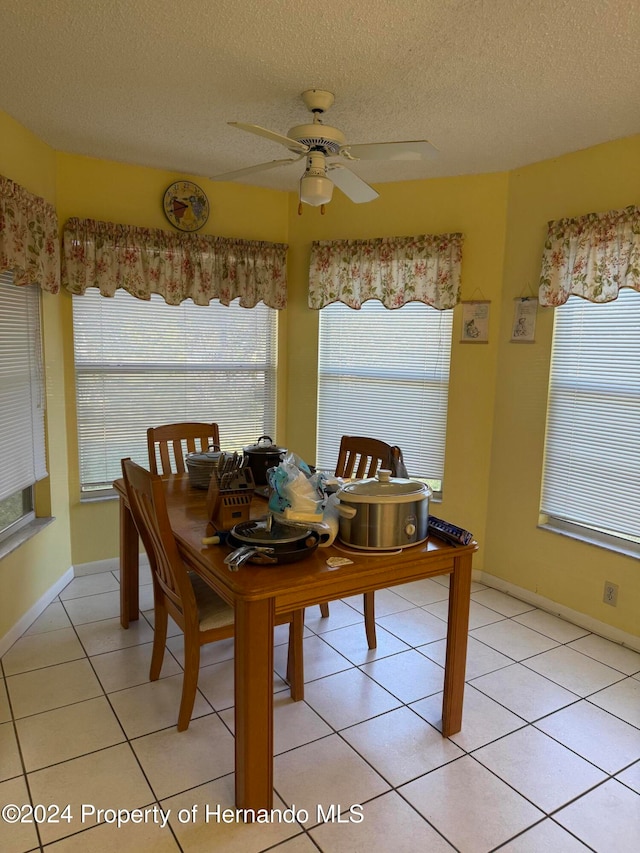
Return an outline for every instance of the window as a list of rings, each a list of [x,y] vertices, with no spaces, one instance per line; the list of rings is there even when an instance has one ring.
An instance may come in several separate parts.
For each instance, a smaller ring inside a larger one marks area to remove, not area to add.
[[[453,310],[439,311],[423,303],[412,302],[394,310],[386,309],[378,300],[367,300],[360,310],[353,310],[341,303],[333,303],[320,310],[319,371],[317,450],[317,467],[333,470],[337,459],[340,439],[343,434],[371,436],[401,447],[410,476],[427,479],[436,493],[442,492]]]
[[[575,534],[589,534],[590,541],[602,541],[615,547],[622,540],[640,544],[640,335],[640,293],[624,287],[616,300],[605,304],[592,302],[573,296],[563,305],[555,309],[555,315],[541,506],[551,525]]]
[[[40,289],[34,285],[16,287],[11,273],[0,273],[0,539],[5,538],[33,519],[33,486],[36,481],[46,476],[44,429],[44,391],[40,323]]]
[[[241,308],[235,300],[228,308],[213,301],[208,307],[196,306],[189,300],[177,306],[167,305],[161,296],[152,293],[150,301],[138,300],[119,288],[113,298],[104,298],[93,287],[82,296],[73,296],[75,360],[81,492],[90,493],[111,488],[112,481],[121,476],[120,459],[129,456],[148,468],[146,433],[147,427],[182,421],[218,422],[223,450],[238,450],[265,434],[273,434],[275,427],[277,311],[259,303],[254,309]]]

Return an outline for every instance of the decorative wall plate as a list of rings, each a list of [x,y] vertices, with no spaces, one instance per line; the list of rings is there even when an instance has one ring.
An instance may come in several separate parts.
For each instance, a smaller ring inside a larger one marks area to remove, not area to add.
[[[191,232],[198,230],[206,223],[209,215],[209,203],[206,195],[200,187],[189,181],[178,181],[171,184],[164,193],[163,207],[165,215],[172,225],[182,231]]]

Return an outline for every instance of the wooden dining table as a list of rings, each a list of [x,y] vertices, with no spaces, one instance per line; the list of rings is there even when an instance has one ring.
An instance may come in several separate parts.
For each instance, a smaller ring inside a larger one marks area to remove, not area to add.
[[[245,564],[237,571],[230,571],[224,560],[230,549],[222,545],[202,546],[207,520],[205,492],[191,487],[187,475],[170,475],[165,478],[168,512],[181,555],[189,567],[205,579],[235,610],[234,690],[235,694],[235,788],[237,809],[249,810],[273,808],[273,635],[275,615],[328,601],[441,575],[450,575],[442,721],[442,734],[445,738],[461,730],[465,674],[472,563],[477,544],[454,546],[430,535],[424,543],[391,553],[347,550],[351,563],[334,568],[327,564],[330,557],[345,557],[345,546],[320,547],[298,562],[274,565]],[[138,617],[138,536],[129,509],[122,479],[113,483],[120,500],[121,625],[125,628]],[[266,512],[266,502],[255,499],[252,513]]]

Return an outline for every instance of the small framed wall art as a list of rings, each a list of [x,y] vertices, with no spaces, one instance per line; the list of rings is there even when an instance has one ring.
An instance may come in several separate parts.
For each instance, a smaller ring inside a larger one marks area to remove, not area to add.
[[[511,338],[509,342],[520,343],[533,343],[535,340],[535,333],[538,302],[537,298],[525,297],[517,297],[514,301],[514,311]]]
[[[462,324],[461,343],[488,343],[489,335],[489,324],[490,302],[486,300],[479,300],[475,301],[467,301],[462,303],[463,314],[462,315]]]
[[[198,185],[189,181],[176,181],[170,185],[164,193],[163,206],[165,216],[172,225],[181,231],[192,232],[199,230],[207,222],[209,215],[209,204],[206,194]]]

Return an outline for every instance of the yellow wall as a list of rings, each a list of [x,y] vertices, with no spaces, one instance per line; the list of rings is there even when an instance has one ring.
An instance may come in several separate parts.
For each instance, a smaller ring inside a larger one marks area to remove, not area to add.
[[[492,574],[629,633],[640,635],[640,566],[638,560],[583,543],[537,528],[554,308],[538,309],[535,345],[509,344],[514,299],[531,285],[536,293],[547,220],[638,204],[640,194],[640,136],[588,149],[512,172],[509,181],[508,225],[499,341],[497,390],[484,569]],[[614,608],[602,602],[605,579],[619,585],[618,607]],[[593,501],[600,503],[607,499],[601,484],[593,482]]]
[[[488,345],[460,345],[461,308],[455,309],[449,411],[442,515],[472,530],[481,544],[475,567],[623,630],[639,635],[640,578],[637,561],[536,529],[552,326],[552,310],[539,310],[536,343],[525,347],[509,344],[513,299],[531,287],[535,293],[546,220],[637,203],[640,180],[640,137],[612,143],[513,172],[380,185],[381,197],[371,204],[353,205],[338,193],[323,215],[308,206],[299,218],[295,195],[54,152],[6,115],[0,113],[0,173],[56,203],[61,226],[71,215],[152,227],[168,228],[161,209],[163,190],[177,178],[192,178],[206,190],[212,211],[203,233],[289,242],[289,308],[280,313],[279,417],[276,439],[312,462],[315,456],[316,388],[318,313],[307,308],[307,269],[312,239],[353,238],[459,231],[464,233],[462,298],[491,300],[490,337]],[[50,478],[39,491],[39,506],[50,503],[57,522],[0,562],[0,638],[70,566],[118,555],[117,507],[115,500],[80,504],[79,496],[70,296],[43,298]],[[604,579],[620,584],[618,608],[601,604]]]
[[[72,565],[69,534],[69,505],[64,398],[64,379],[62,367],[62,342],[59,297],[42,293],[42,315],[47,408],[46,419],[49,477],[39,484],[35,495],[38,514],[55,516],[55,520],[21,546],[0,560],[0,640]],[[30,191],[55,204],[55,152],[4,113],[0,112],[0,174],[20,184]]]
[[[443,501],[437,511],[474,533],[480,543],[484,541],[495,389],[498,329],[505,232],[508,181],[505,173],[379,185],[380,197],[370,204],[354,205],[338,192],[322,216],[319,210],[306,207],[299,217],[295,197],[290,202],[290,269],[288,313],[289,332],[288,347],[291,355],[287,380],[289,401],[286,442],[308,461],[315,458],[318,314],[307,307],[308,266],[311,243],[314,239],[359,238],[430,233],[463,232],[462,299],[491,299],[490,342],[485,345],[461,344],[461,307],[455,308]],[[479,569],[483,564],[482,548],[473,563]]]
[[[145,227],[170,229],[162,209],[163,192],[173,181],[183,178],[193,180],[206,192],[210,205],[209,219],[200,233],[281,242],[287,241],[287,197],[285,193],[252,187],[215,183],[205,178],[60,153],[57,157],[57,206],[61,225],[70,217],[89,218]],[[71,295],[64,293],[61,299],[65,342],[66,405],[68,416],[68,443],[72,554],[75,565],[116,556],[118,552],[118,508],[116,500],[80,502],[80,496],[74,374]],[[279,373],[286,370],[286,325],[280,322],[281,342],[279,357]],[[285,383],[279,381],[279,411],[285,412],[286,390]]]

